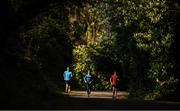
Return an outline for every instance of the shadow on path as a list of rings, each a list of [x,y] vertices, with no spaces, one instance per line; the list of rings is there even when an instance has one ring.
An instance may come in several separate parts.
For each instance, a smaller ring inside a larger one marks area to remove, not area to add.
[[[73,93],[69,95],[66,95],[62,101],[61,101],[60,105],[61,105],[60,109],[64,109],[73,110],[73,109],[78,110],[112,110],[127,109],[125,110],[136,109],[138,110],[143,109],[152,109],[150,110],[157,109],[161,110],[172,109],[180,109],[180,103],[168,102],[149,101],[137,100],[136,100],[118,99],[114,100],[107,96],[108,97],[102,97],[104,96],[98,97],[94,95],[96,95],[100,96],[96,93],[92,94],[93,96],[89,97],[91,98],[86,97],[85,92],[77,92],[75,93],[77,94]],[[103,95],[103,93],[98,93],[101,95]]]

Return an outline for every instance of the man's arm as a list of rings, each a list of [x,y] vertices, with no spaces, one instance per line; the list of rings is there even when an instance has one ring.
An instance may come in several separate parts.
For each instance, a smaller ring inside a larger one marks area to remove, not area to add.
[[[112,85],[112,77],[110,77],[110,82]]]
[[[63,74],[64,79],[65,81],[65,71]]]
[[[120,76],[118,76],[117,80],[119,81],[120,80]]]
[[[90,83],[91,84],[92,83],[94,79],[92,77]]]
[[[73,77],[73,73],[71,71],[70,77],[72,78]]]
[[[84,82],[87,83],[86,79],[86,75],[84,78]]]

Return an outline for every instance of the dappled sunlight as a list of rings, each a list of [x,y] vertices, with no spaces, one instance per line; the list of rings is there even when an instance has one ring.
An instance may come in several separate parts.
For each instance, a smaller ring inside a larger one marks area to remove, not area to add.
[[[71,93],[66,94],[68,93],[61,93],[67,97],[73,98],[96,98],[99,99],[97,98],[102,99],[112,99],[112,92],[108,91],[92,91],[90,95],[90,97],[87,96],[87,92],[85,91],[71,91]],[[121,99],[119,100],[127,99],[129,94],[128,93],[123,91],[124,92],[118,92],[117,95],[116,99]]]
[[[178,53],[179,49],[180,4],[180,0],[86,0],[3,0],[1,2],[1,22],[0,45],[0,83],[1,93],[0,91],[1,108],[7,109],[20,108],[32,109],[38,108],[53,109],[104,109],[134,109],[155,109],[156,107],[160,109],[179,108],[180,95],[180,81],[179,70],[180,64],[179,59],[180,57]],[[69,67],[67,71],[64,70]],[[64,93],[63,91],[71,93]],[[118,92],[116,97],[116,90]]]

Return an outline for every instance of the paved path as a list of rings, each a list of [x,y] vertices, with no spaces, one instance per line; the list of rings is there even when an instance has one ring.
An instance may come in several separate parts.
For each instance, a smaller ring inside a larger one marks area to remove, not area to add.
[[[85,91],[73,91],[68,95],[66,95],[63,99],[60,104],[60,109],[71,110],[121,110],[119,109],[128,110],[134,109],[139,110],[152,110],[156,109],[161,110],[165,110],[180,109],[180,103],[170,102],[151,101],[137,100],[131,100],[127,99],[127,95],[129,95],[125,92],[119,92],[118,94],[118,98],[115,100],[112,99],[112,93],[110,92],[96,92],[94,91],[92,92],[90,97],[88,98]]]
[[[69,94],[68,95],[73,98],[101,98],[108,99],[112,99],[112,92],[109,92],[105,91],[107,92],[99,91],[93,91],[91,92],[90,97],[87,96],[87,92],[85,91],[73,91]],[[126,99],[128,95],[128,93],[124,91],[119,91],[117,94],[117,98],[115,99]]]
[[[140,110],[169,110],[180,109],[180,103],[172,102],[152,101],[134,100],[130,100],[126,98],[128,94],[125,92],[119,92],[118,94],[118,98],[115,100],[112,99],[112,93],[110,92],[96,92],[94,91],[92,92],[90,97],[88,98],[85,91],[73,91],[68,95],[66,95],[63,99],[60,104],[60,109],[67,110],[121,110],[129,110],[133,109]]]

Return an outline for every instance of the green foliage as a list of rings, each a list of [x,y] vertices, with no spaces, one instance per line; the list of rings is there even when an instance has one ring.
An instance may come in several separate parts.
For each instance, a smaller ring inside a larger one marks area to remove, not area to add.
[[[121,78],[121,83],[120,87],[126,87],[122,90],[126,90],[130,92],[130,97],[134,97],[138,99],[151,99],[151,100],[163,97],[175,91],[178,86],[179,80],[177,64],[174,59],[172,52],[175,53],[172,46],[175,44],[177,36],[175,26],[179,23],[176,19],[179,13],[179,4],[175,1],[167,0],[163,1],[157,0],[137,0],[113,0],[81,1],[77,0],[59,1],[55,0],[51,1],[33,0],[29,1],[15,0],[7,0],[5,6],[7,8],[2,8],[2,18],[1,23],[2,31],[0,40],[1,46],[0,48],[1,52],[1,87],[3,87],[2,93],[7,97],[12,94],[16,94],[14,98],[19,97],[22,99],[22,104],[25,101],[35,101],[38,96],[45,92],[53,91],[54,92],[60,87],[62,91],[64,87],[63,75],[62,75],[65,68],[73,63],[75,76],[74,84],[80,86],[74,86],[80,89],[86,88],[85,87],[83,79],[87,70],[90,70],[95,79],[93,86],[95,90],[110,90],[109,77],[113,70],[117,70]],[[38,98],[38,101],[43,98]],[[5,80],[11,81],[10,83]],[[1,95],[4,100],[3,95]]]
[[[156,95],[156,92],[164,92],[162,93],[157,93],[161,96],[174,91],[177,81],[173,72],[174,64],[172,57],[170,54],[170,49],[174,41],[174,37],[173,30],[175,23],[174,19],[175,15],[171,13],[173,10],[173,2],[167,1],[152,0],[144,1],[134,1],[130,0],[126,1],[108,1],[104,0],[96,3],[92,5],[91,4],[85,5],[85,6],[90,13],[91,14],[83,16],[86,17],[93,16],[95,22],[100,28],[96,32],[100,35],[96,37],[97,44],[95,41],[96,46],[92,48],[88,47],[89,42],[95,39],[88,39],[94,37],[93,35],[92,28],[90,25],[86,33],[88,33],[85,38],[87,38],[86,44],[83,44],[80,51],[81,55],[75,54],[75,58],[82,58],[76,63],[80,63],[78,67],[82,65],[78,73],[88,70],[84,68],[91,67],[86,65],[90,64],[93,71],[99,69],[97,65],[99,60],[100,62],[102,59],[105,64],[105,58],[109,59],[109,63],[117,63],[118,69],[121,69],[122,74],[121,75],[129,81],[128,84],[129,90],[132,96],[137,97],[143,98],[154,93]],[[161,86],[157,87],[160,83],[156,82],[157,78],[160,81],[166,81],[164,85],[168,87]],[[102,69],[103,65],[101,65],[100,72],[106,71],[105,78],[109,72]],[[89,20],[87,24],[91,24],[93,22]],[[108,67],[111,66],[115,68],[113,64],[109,64]],[[159,96],[154,96],[154,100],[157,97]],[[94,59],[91,58],[94,56]],[[92,52],[89,50],[93,50]]]
[[[63,74],[63,70],[66,66],[70,64],[72,60],[72,50],[71,43],[66,34],[64,28],[64,23],[66,23],[65,19],[63,24],[60,23],[63,23],[56,18],[53,18],[53,17],[57,10],[54,7],[52,10],[51,8],[49,13],[43,15],[43,14],[31,21],[34,22],[34,25],[28,29],[24,30],[25,31],[21,33],[21,39],[25,49],[24,56],[24,58],[28,59],[37,63],[40,71],[40,73],[44,73],[44,77],[43,77],[48,83],[46,84],[50,85],[54,82],[50,82],[51,81],[61,81],[63,80],[61,76]],[[58,14],[55,16],[65,16],[63,15],[58,15]],[[61,75],[58,74],[62,73],[61,74]],[[58,69],[60,68],[61,70]],[[52,88],[51,86],[50,89]]]
[[[9,20],[4,19],[3,23],[4,21],[6,28],[5,27],[4,34],[0,37],[8,39],[1,39],[0,43],[1,42],[7,45],[0,44],[5,49],[1,50],[2,54],[1,58],[2,63],[1,66],[4,65],[4,67],[1,71],[1,87],[3,91],[0,96],[4,102],[4,106],[14,106],[20,107],[24,106],[27,108],[30,106],[34,107],[41,103],[45,99],[52,93],[54,93],[58,90],[64,90],[64,83],[62,75],[66,66],[71,64],[73,58],[72,55],[72,45],[67,33],[66,33],[68,25],[68,20],[65,10],[64,4],[50,4],[44,1],[41,6],[38,4],[33,4],[38,2],[25,1],[19,4],[14,1],[12,8],[10,1],[7,1],[8,6],[2,12],[8,14],[6,15]],[[35,6],[34,9],[30,10],[32,7],[29,6]],[[4,11],[8,9],[11,13]],[[44,5],[46,7],[44,10]]]

